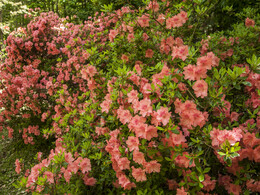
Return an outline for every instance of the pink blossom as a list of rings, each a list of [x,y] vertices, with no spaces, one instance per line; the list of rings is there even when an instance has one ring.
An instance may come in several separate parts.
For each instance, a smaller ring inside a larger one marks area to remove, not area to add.
[[[132,174],[134,178],[135,178],[137,182],[144,181],[146,181],[147,180],[145,172],[145,170],[143,170],[140,168],[134,168],[132,165],[131,169],[132,167]]]
[[[161,107],[158,111],[157,109],[156,115],[156,119],[160,122],[162,122],[164,126],[167,125],[171,116],[171,112],[168,111],[168,108],[164,107]]]
[[[80,169],[81,167],[82,173],[84,173],[90,171],[91,171],[91,164],[89,159],[88,158],[84,158],[81,162],[80,165]]]
[[[152,113],[152,111],[151,100],[146,98],[142,100],[139,102],[139,106],[138,110],[139,108],[140,113],[143,117],[148,116]]]
[[[208,84],[203,80],[200,80],[196,81],[192,88],[193,88],[194,92],[196,96],[196,97],[200,97],[203,98],[207,96]]]

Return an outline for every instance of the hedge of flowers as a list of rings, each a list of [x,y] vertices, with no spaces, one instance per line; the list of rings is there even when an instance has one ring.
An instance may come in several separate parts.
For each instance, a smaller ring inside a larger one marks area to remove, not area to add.
[[[35,145],[38,136],[56,140],[54,148],[47,154],[37,153],[37,162],[26,170],[19,158],[15,163],[17,173],[24,175],[16,186],[34,194],[112,194],[116,193],[153,194],[246,194],[260,192],[259,183],[260,143],[259,135],[260,121],[259,115],[260,95],[259,45],[260,40],[259,15],[250,18],[245,17],[228,32],[217,32],[208,36],[203,35],[203,18],[208,9],[203,3],[188,1],[178,2],[152,0],[147,2],[147,6],[136,10],[124,7],[114,12],[97,14],[83,24],[72,24],[52,13],[44,13],[33,19],[27,27],[10,34],[6,42],[7,57],[0,67],[1,86],[0,101],[2,109],[0,116],[0,131],[8,131],[8,137],[18,136],[27,144]]]

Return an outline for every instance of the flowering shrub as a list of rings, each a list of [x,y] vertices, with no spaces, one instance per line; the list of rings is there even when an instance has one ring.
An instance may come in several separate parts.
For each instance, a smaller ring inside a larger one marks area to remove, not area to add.
[[[174,3],[153,0],[148,2],[146,7],[136,11],[126,7],[111,13],[97,15],[79,26],[67,22],[52,13],[45,13],[31,21],[27,28],[8,37],[6,49],[8,56],[1,66],[1,106],[3,110],[0,114],[1,128],[9,132],[9,139],[20,132],[25,144],[34,144],[35,136],[42,136],[56,139],[56,146],[44,160],[38,155],[38,163],[27,172],[17,187],[23,187],[29,192],[49,194],[77,194],[86,191],[90,193],[114,193],[135,192],[139,194],[155,192],[159,194],[173,191],[177,194],[231,193],[236,194],[260,191],[258,173],[260,141],[259,136],[260,118],[259,113],[259,69],[260,59],[256,56],[259,45],[259,25],[256,19],[245,19],[226,35],[216,33],[207,37],[197,36],[196,29],[193,25],[193,17],[200,19],[202,9],[208,9],[201,4],[194,4],[188,1],[175,4],[176,9],[172,9]],[[22,172],[20,163],[16,161],[16,173]],[[190,9],[190,5],[196,6],[197,12]],[[243,48],[249,43],[250,47]]]

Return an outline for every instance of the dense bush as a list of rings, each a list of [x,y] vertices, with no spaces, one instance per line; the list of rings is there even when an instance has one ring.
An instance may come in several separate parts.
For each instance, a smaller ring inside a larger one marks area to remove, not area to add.
[[[98,14],[81,25],[72,24],[52,13],[45,13],[31,21],[27,28],[11,33],[6,42],[7,57],[1,65],[1,92],[0,97],[2,110],[0,114],[1,130],[8,133],[8,138],[17,137],[23,139],[25,144],[35,144],[44,143],[39,136],[55,141],[55,147],[47,154],[37,153],[37,162],[29,169],[25,169],[19,159],[16,160],[16,172],[25,174],[17,186],[35,194],[70,194],[99,193],[110,194],[119,193],[156,194],[194,194],[215,193],[222,194],[259,192],[259,157],[260,151],[259,129],[260,125],[259,110],[259,93],[260,85],[259,68],[260,60],[257,56],[259,51],[259,15],[248,18],[246,14],[251,10],[245,9],[237,15],[243,19],[234,25],[232,30],[203,35],[210,27],[203,20],[212,8],[199,1],[187,1],[176,3],[165,1],[149,1],[145,7],[135,10],[125,7],[114,12]]]

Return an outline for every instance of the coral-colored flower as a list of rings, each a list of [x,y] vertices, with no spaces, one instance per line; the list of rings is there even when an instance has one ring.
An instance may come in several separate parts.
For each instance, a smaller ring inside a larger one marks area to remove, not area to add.
[[[171,116],[171,112],[168,111],[168,108],[164,107],[162,107],[158,110],[157,110],[156,114],[156,118],[160,123],[161,121],[164,126],[167,125]]]
[[[130,151],[137,150],[138,152],[139,149],[139,144],[140,146],[138,137],[130,136],[129,136],[127,141],[126,142],[127,145]]]
[[[100,105],[102,113],[103,112],[104,112],[108,113],[110,108],[111,102],[110,100],[104,100]]]
[[[207,174],[205,174],[205,178],[203,182],[202,183],[204,187],[203,186],[203,190],[207,191],[208,192],[214,190],[216,184],[216,180],[211,180],[211,177]]]
[[[159,11],[159,5],[157,1],[156,0],[152,0],[152,2],[151,0],[147,8],[148,9],[153,10],[155,12]]]
[[[161,164],[159,163],[155,160],[152,161],[144,163],[144,165],[146,173],[150,173],[155,172],[159,173],[160,171]]]
[[[118,117],[120,121],[124,124],[129,123],[131,121],[132,117],[132,116],[129,110],[125,110],[121,108],[119,108],[117,112]]]
[[[219,146],[225,142],[226,140],[229,141],[230,144],[233,145],[237,142],[243,137],[242,135],[242,131],[243,130],[239,129],[234,128],[231,132],[231,130],[221,130],[213,128],[213,129],[210,133],[210,134],[212,141],[212,146]]]
[[[152,111],[151,100],[146,98],[144,99],[139,102],[139,106],[138,108],[140,112],[140,113],[143,117],[148,116],[152,113]]]
[[[93,77],[97,72],[96,68],[94,68],[96,67],[91,65],[87,67],[86,72],[90,77]]]
[[[189,164],[190,160],[186,157],[188,154],[189,153],[185,152],[181,155],[183,156],[179,155],[174,159],[177,166],[178,165],[179,167],[183,167],[188,168],[189,166]]]
[[[131,34],[128,34],[127,38],[129,42],[133,41],[135,37],[133,33],[129,33]]]
[[[74,172],[76,174],[79,168],[78,164],[75,160],[74,162],[70,163],[67,168],[68,171],[70,172]]]
[[[260,144],[259,146],[255,148],[253,153],[254,155],[254,161],[259,163],[260,161]]]
[[[136,137],[138,137],[146,139],[146,133],[148,126],[147,124],[141,123],[143,124],[139,124],[136,128],[135,130],[134,128],[134,131],[136,135]]]
[[[197,81],[196,81],[192,88],[193,88],[194,92],[197,97],[199,97],[203,98],[207,96],[208,84],[203,80],[199,80]]]
[[[149,27],[149,23],[150,19],[148,15],[143,15],[140,17],[138,17],[138,24],[142,27]]]
[[[158,129],[154,126],[150,125],[149,127],[148,125],[145,131],[145,140],[146,138],[149,142],[153,137],[158,137],[157,130]]]
[[[88,158],[84,158],[81,162],[80,165],[80,169],[81,167],[82,173],[84,173],[89,172],[91,169],[91,163],[89,159]]]
[[[170,137],[170,139],[174,145],[179,145],[186,142],[185,136],[183,136],[182,132],[178,131],[181,133],[177,134],[172,133]]]
[[[96,179],[92,177],[88,177],[86,174],[83,178],[84,184],[90,186],[94,186],[96,183]]]
[[[173,56],[172,60],[174,60],[176,58],[183,59],[181,60],[185,61],[188,55],[188,47],[187,45],[183,45],[178,47],[173,47],[172,58]]]
[[[145,57],[150,58],[152,58],[154,53],[152,49],[148,49],[147,48]]]
[[[130,163],[130,161],[126,158],[128,157],[125,157],[118,159],[117,164],[118,162],[118,168],[119,166],[120,170],[130,169],[130,165],[129,167]]]
[[[129,60],[128,56],[124,54],[121,56],[121,58],[124,62],[128,62]]]
[[[50,183],[54,183],[54,177],[53,173],[49,171],[45,171],[43,175],[47,177],[47,181]]]
[[[110,30],[109,37],[110,42],[113,42],[114,39],[118,33],[118,31],[116,30]]]
[[[106,133],[108,133],[108,128],[106,127],[96,127],[95,133],[96,132],[98,136],[103,135]]]
[[[143,170],[140,168],[134,168],[132,165],[131,169],[132,167],[132,174],[136,181],[138,182],[142,181],[146,181],[147,180],[145,172],[145,170]]]
[[[67,183],[69,183],[71,176],[71,172],[67,170],[64,172],[64,177]]]
[[[183,73],[185,76],[184,78],[193,81],[191,80],[195,80],[195,72],[196,66],[190,64],[182,69],[184,70]]]
[[[18,158],[17,160],[16,158],[15,165],[16,167],[15,170],[18,175],[21,171],[21,165]]]
[[[238,185],[230,183],[229,185],[225,186],[229,194],[233,193],[235,195],[239,195],[241,192],[242,191],[240,185]]]
[[[250,19],[247,17],[245,21],[245,23],[246,27],[250,27],[250,26],[254,27],[255,23],[255,21],[251,19]]]
[[[141,164],[145,163],[145,161],[144,154],[142,152],[135,150],[134,149],[133,156],[133,160],[137,163]]]
[[[187,195],[187,193],[182,186],[180,190],[180,188],[177,189],[177,191],[176,195]]]
[[[140,124],[144,124],[146,122],[146,118],[143,117],[138,115],[135,115],[131,120],[129,124],[128,123],[128,128],[133,131],[135,131],[136,127],[137,129]]]

